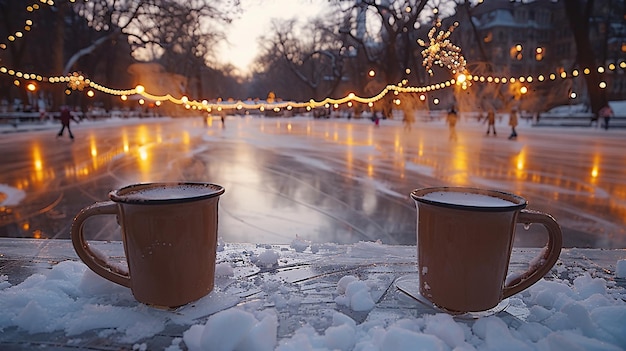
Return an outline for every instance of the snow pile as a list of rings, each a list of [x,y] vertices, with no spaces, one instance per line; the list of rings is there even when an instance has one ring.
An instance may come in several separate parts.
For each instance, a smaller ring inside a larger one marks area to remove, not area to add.
[[[366,283],[351,275],[349,275],[341,278],[338,283],[337,290],[339,295],[334,301],[339,305],[347,306],[354,311],[367,311],[373,309],[375,305],[375,303],[372,298],[369,291],[370,290]]]
[[[303,252],[309,247],[310,243],[310,242],[301,238],[297,236],[294,238],[289,246],[297,252]]]
[[[155,335],[164,330],[167,323],[186,325],[192,324],[194,319],[232,306],[239,302],[238,298],[226,295],[217,291],[196,302],[194,306],[186,306],[175,313],[153,308],[136,302],[130,290],[102,278],[91,271],[82,262],[64,261],[57,264],[50,270],[42,274],[33,274],[21,283],[13,286],[7,280],[7,276],[0,276],[0,331],[6,328],[15,327],[29,333],[48,333],[62,331],[69,337],[77,336],[87,331],[100,330],[99,334],[124,343],[132,343]]]
[[[17,286],[8,287],[0,291],[0,308],[3,312],[0,316],[0,330],[10,326],[15,326],[30,333],[62,331],[69,336],[78,335],[86,331],[96,329],[115,329],[125,334],[119,339],[124,342],[131,342],[141,339],[145,335],[153,335],[163,330],[165,326],[164,319],[153,318],[159,311],[136,303],[129,289],[113,284],[92,273],[81,263],[66,261],[58,264],[46,274],[34,274]],[[117,304],[127,305],[133,307],[121,307]],[[115,301],[116,305],[110,303]]]
[[[20,284],[12,285],[7,276],[0,276],[0,332],[12,327],[27,333],[43,333],[60,332],[78,343],[82,333],[90,331],[115,342],[133,344],[133,350],[150,349],[149,340],[165,331],[169,324],[182,325],[182,336],[173,338],[166,350],[246,350],[250,351],[343,350],[503,350],[626,350],[626,292],[612,281],[592,277],[589,273],[579,274],[571,283],[564,280],[542,280],[525,291],[510,298],[510,306],[504,313],[472,321],[458,320],[447,314],[434,311],[416,316],[402,307],[388,309],[377,304],[372,296],[377,280],[371,277],[365,279],[352,275],[341,276],[331,291],[332,300],[326,299],[315,290],[297,290],[300,285],[287,283],[268,271],[265,279],[246,279],[251,269],[259,271],[291,259],[287,253],[282,259],[277,251],[261,247],[258,256],[250,251],[229,253],[228,262],[220,262],[216,270],[219,279],[228,280],[227,286],[255,296],[247,301],[218,285],[212,293],[196,302],[173,311],[160,310],[137,303],[128,289],[112,283],[94,274],[82,262],[64,261],[41,273],[33,274]],[[379,254],[392,256],[393,247],[372,243],[350,246],[349,258],[363,256],[368,246]],[[256,265],[241,264],[248,256]],[[393,280],[393,273],[382,273],[389,281]],[[623,273],[623,260],[618,262],[618,271]],[[352,314],[366,318],[357,322]]]
[[[442,313],[428,314],[419,318],[403,319],[385,323],[384,319],[366,321],[358,325],[350,318],[338,312],[333,316],[333,325],[321,333],[308,326],[304,326],[297,330],[292,337],[280,341],[277,351],[310,350],[498,350],[623,350],[626,346],[626,304],[622,298],[614,298],[607,292],[605,280],[591,277],[587,273],[575,279],[572,287],[565,282],[542,280],[526,292],[513,298],[512,305],[530,305],[530,313],[525,320],[520,320],[512,326],[507,325],[504,316],[492,316],[476,320],[473,324],[456,321],[452,316]],[[339,283],[338,290],[360,281],[354,277],[344,277],[345,281]],[[335,340],[343,340],[344,344],[338,344]]]
[[[277,341],[277,334],[278,320],[276,315],[270,311],[264,311],[258,312],[256,316],[252,313],[244,311],[238,308],[232,308],[218,313],[210,317],[204,325],[194,325],[182,334],[186,345],[191,351],[212,350],[246,350],[269,351],[273,350]]]
[[[278,260],[280,257],[279,253],[272,249],[266,249],[265,251],[257,255],[252,255],[251,259],[253,263],[262,268],[270,268],[274,266],[278,265]]]

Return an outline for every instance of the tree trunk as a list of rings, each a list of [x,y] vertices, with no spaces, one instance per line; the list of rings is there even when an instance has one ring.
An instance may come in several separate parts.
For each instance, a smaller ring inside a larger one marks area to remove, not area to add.
[[[577,54],[577,60],[582,69],[589,68],[591,73],[584,75],[591,105],[592,111],[595,115],[603,107],[608,104],[605,91],[599,87],[600,76],[596,69],[596,63],[593,48],[590,42],[588,26],[589,20],[589,12],[583,14],[581,11],[580,1],[566,0],[561,2],[565,8],[569,21],[570,26],[573,33],[576,44]],[[588,8],[592,8],[593,0],[588,0]]]
[[[463,4],[463,8],[465,9],[468,20],[472,28],[473,33],[475,38],[476,44],[478,47],[482,61],[486,63],[487,72],[493,72],[493,68],[491,62],[487,56],[485,49],[484,50],[483,40],[479,34],[478,30],[473,20],[473,16],[471,12],[471,6],[470,1],[466,0]]]
[[[54,30],[55,33],[52,39],[54,43],[53,47],[56,49],[51,52],[51,62],[53,67],[53,71],[55,75],[61,74],[63,71],[64,51],[65,23],[65,13],[67,6],[63,3],[59,3],[57,7]],[[57,108],[61,105],[65,104],[65,98],[64,89],[62,87],[53,90],[53,109]]]

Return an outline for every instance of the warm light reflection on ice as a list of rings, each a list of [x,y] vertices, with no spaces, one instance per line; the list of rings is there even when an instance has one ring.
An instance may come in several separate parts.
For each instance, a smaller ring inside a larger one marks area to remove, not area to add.
[[[436,121],[416,122],[412,131],[405,131],[400,120],[383,120],[378,128],[367,118],[340,119],[284,118],[227,116],[225,126],[211,118],[198,118],[142,120],[108,129],[82,124],[76,129],[76,140],[56,139],[53,131],[24,139],[20,162],[13,171],[3,173],[3,183],[22,190],[35,200],[42,193],[53,198],[41,200],[48,206],[61,194],[65,199],[60,206],[66,211],[73,211],[73,200],[82,199],[87,202],[106,198],[107,191],[133,182],[183,179],[222,182],[227,189],[223,204],[230,208],[231,225],[243,226],[252,233],[262,227],[263,232],[286,220],[299,235],[322,235],[329,228],[336,228],[337,236],[342,239],[349,235],[381,236],[409,231],[404,223],[414,222],[413,207],[403,202],[412,188],[427,185],[463,185],[505,189],[529,198],[530,203],[552,213],[568,227],[600,236],[612,236],[623,242],[626,231],[626,184],[620,180],[626,177],[618,139],[597,138],[593,129],[572,137],[560,131],[560,139],[549,138],[546,130],[521,124],[518,141],[507,140],[506,136],[484,137],[484,126],[463,120],[458,126],[458,140],[454,143],[449,142],[447,125]],[[14,213],[23,212],[28,215],[26,207],[40,205],[29,203],[24,209],[14,208]],[[307,225],[292,223],[302,216]],[[32,224],[28,236],[40,224]],[[233,209],[233,204],[243,202],[243,206]],[[19,222],[15,230],[25,231]]]
[[[452,151],[452,173],[449,178],[454,185],[467,185],[468,183],[469,170],[468,157],[467,152],[465,146],[459,144],[455,144]]]

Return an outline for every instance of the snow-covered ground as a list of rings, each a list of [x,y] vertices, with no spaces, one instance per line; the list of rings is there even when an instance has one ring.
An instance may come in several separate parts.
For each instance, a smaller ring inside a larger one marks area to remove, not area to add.
[[[32,339],[34,344],[21,343],[26,348],[49,344],[50,337],[66,347],[107,347],[126,345],[134,350],[151,350],[167,335],[167,344],[161,348],[169,351],[188,350],[296,351],[305,350],[543,350],[623,350],[626,346],[626,290],[615,283],[626,275],[626,260],[617,261],[617,272],[608,274],[603,267],[586,264],[583,270],[577,262],[563,258],[565,263],[554,268],[559,277],[542,280],[527,290],[511,297],[499,309],[480,318],[456,317],[426,306],[395,290],[399,282],[417,275],[411,263],[415,261],[416,247],[390,246],[368,241],[346,246],[331,244],[319,245],[297,239],[287,246],[221,244],[218,254],[216,286],[214,291],[200,300],[172,311],[153,308],[137,303],[128,289],[114,284],[96,275],[80,262],[65,260],[45,266],[22,282],[11,284],[8,276],[0,276],[0,329],[8,333],[0,336],[0,344]],[[20,337],[6,339],[17,332]]]

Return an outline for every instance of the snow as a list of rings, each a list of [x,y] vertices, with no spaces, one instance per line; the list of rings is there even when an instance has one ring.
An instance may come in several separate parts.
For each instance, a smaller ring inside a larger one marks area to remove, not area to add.
[[[252,257],[252,261],[256,263],[260,267],[269,268],[278,264],[278,258],[280,257],[279,253],[271,249],[267,249],[258,255]]]
[[[116,341],[133,344],[133,350],[144,350],[149,347],[143,342],[163,332],[168,324],[181,325],[182,338],[174,338],[166,350],[248,350],[253,351],[276,350],[285,351],[308,350],[536,350],[619,350],[626,348],[626,294],[623,290],[612,291],[607,280],[582,272],[571,281],[554,278],[550,280],[543,279],[524,292],[510,298],[510,306],[527,307],[528,314],[508,324],[506,315],[494,315],[477,319],[472,323],[435,310],[417,316],[402,318],[388,318],[384,312],[371,314],[366,320],[358,322],[347,314],[373,311],[378,303],[375,296],[376,279],[347,274],[337,280],[334,297],[337,308],[328,315],[321,313],[295,327],[293,333],[279,339],[279,315],[308,299],[314,306],[323,304],[322,298],[316,302],[315,294],[303,298],[291,297],[283,281],[270,279],[245,283],[233,266],[233,262],[241,262],[246,255],[259,267],[274,267],[287,261],[294,255],[309,255],[298,250],[307,249],[298,238],[288,251],[259,247],[256,254],[248,251],[236,252],[219,251],[216,271],[219,279],[239,280],[242,289],[262,289],[270,293],[244,304],[236,295],[225,292],[217,283],[214,292],[196,302],[173,311],[157,309],[137,303],[129,290],[97,276],[81,262],[63,261],[40,273],[33,274],[19,284],[12,285],[6,276],[0,276],[0,331],[13,327],[31,334],[61,332],[69,338],[79,338],[82,333],[92,331]],[[389,256],[402,254],[395,247],[373,242],[363,242],[351,246],[343,255],[350,259],[359,260],[365,255]],[[321,330],[313,326],[316,317],[322,320],[330,318],[328,325]],[[624,259],[617,263],[621,272]]]
[[[620,260],[617,262],[616,275],[619,278],[626,278],[626,259],[624,260]]]
[[[343,305],[348,307],[354,311],[368,311],[375,307],[375,303],[370,295],[369,288],[366,283],[353,276],[349,275],[340,279],[338,283],[337,291],[339,294],[335,300],[338,305]]]
[[[232,308],[218,313],[210,317],[204,325],[194,325],[184,332],[183,339],[188,347],[191,351],[212,349],[217,350],[273,350],[276,343],[276,332],[278,324],[276,315],[270,312],[261,312],[258,317],[251,313],[237,308]]]
[[[297,252],[303,252],[310,246],[310,242],[304,239],[300,238],[296,236],[296,238],[291,242],[290,247],[294,249]]]
[[[0,194],[5,194],[6,196],[4,199],[0,196],[0,206],[13,206],[17,205],[24,199],[26,195],[24,191],[17,189],[6,184],[0,184]]]
[[[565,117],[570,116],[573,114],[579,115],[592,114],[589,111],[590,107],[585,104],[575,104],[571,105],[565,105],[557,106],[541,114],[546,115],[563,116]],[[609,101],[609,104],[614,113],[615,116],[626,116],[626,101]]]
[[[610,101],[609,104],[613,111],[615,116],[626,116],[626,101]]]

